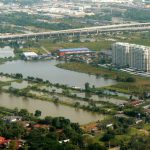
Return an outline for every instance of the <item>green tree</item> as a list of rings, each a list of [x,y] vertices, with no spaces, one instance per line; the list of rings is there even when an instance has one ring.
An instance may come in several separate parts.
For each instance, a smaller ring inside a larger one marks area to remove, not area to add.
[[[17,145],[16,141],[11,141],[9,145],[8,150],[17,150],[18,148],[17,149]]]
[[[34,116],[39,117],[41,116],[42,112],[40,110],[36,110]]]
[[[31,115],[29,113],[26,109],[22,109],[18,112],[18,116],[19,115],[23,117],[29,117]]]
[[[85,84],[85,91],[88,92],[90,91],[90,85],[87,81]]]
[[[106,147],[99,145],[101,144],[96,143],[94,144],[92,144],[88,145],[87,150],[106,150]]]
[[[76,102],[74,105],[75,108],[79,108],[80,104],[79,102]]]

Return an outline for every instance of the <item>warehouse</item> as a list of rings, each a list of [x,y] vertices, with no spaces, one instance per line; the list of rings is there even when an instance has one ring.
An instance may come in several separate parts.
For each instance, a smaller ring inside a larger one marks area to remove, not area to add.
[[[58,54],[59,56],[63,56],[69,54],[86,54],[94,52],[92,51],[87,48],[69,48],[67,49],[62,49],[58,50]]]
[[[23,52],[22,56],[24,58],[22,59],[28,60],[37,59],[38,57],[38,55],[34,52]]]

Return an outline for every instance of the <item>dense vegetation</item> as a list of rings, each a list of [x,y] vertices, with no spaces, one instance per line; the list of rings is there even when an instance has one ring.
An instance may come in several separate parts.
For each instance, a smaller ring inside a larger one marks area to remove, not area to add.
[[[30,114],[27,110],[23,109],[19,110],[17,108],[13,110],[9,110],[1,107],[0,114],[5,110],[12,113],[15,115],[22,117],[22,121],[12,122],[8,122],[8,121],[4,119],[5,115],[3,114],[4,118],[2,117],[0,120],[0,136],[2,136],[13,141],[20,139],[25,140],[25,144],[23,145],[21,149],[36,150],[75,150],[84,149],[89,150],[89,147],[93,147],[95,146],[90,144],[86,145],[85,146],[83,139],[83,132],[78,123],[71,123],[70,120],[66,119],[62,117],[58,117],[54,118],[50,117],[45,117],[44,119],[40,119],[32,114]],[[10,143],[8,149],[13,150],[14,148],[14,150],[18,149],[17,147],[17,143]],[[101,148],[105,150],[105,149],[102,145],[101,147],[98,143],[97,148]],[[28,127],[23,126],[23,123],[29,123]],[[68,138],[70,140],[66,143],[62,140],[67,140]],[[59,142],[62,141],[62,143]]]
[[[115,9],[110,10],[112,9],[108,10],[103,10],[104,14],[102,13],[98,13],[93,16],[87,16],[84,18],[85,20],[89,19],[94,20],[109,21],[112,21],[112,17],[118,17],[122,18],[127,21],[134,21],[145,22],[149,22],[150,20],[150,10],[148,9],[133,8],[131,9],[132,8],[127,8],[126,11],[122,11],[114,8]]]
[[[138,108],[132,108],[129,106],[125,106],[124,110],[128,116],[122,117],[110,117],[100,122],[97,122],[97,127],[100,132],[96,133],[95,134],[94,130],[90,131],[84,131],[83,126],[81,127],[76,123],[71,123],[70,120],[66,119],[62,117],[57,117],[53,118],[49,116],[44,118],[45,119],[40,119],[36,114],[38,112],[43,113],[36,109],[35,114],[30,114],[26,109],[18,110],[16,107],[13,111],[2,107],[0,109],[0,113],[1,117],[0,122],[0,135],[6,138],[11,140],[8,149],[11,150],[16,150],[17,145],[16,140],[21,140],[25,141],[20,150],[78,150],[106,150],[110,147],[114,147],[119,145],[120,149],[123,150],[131,149],[134,150],[139,149],[149,150],[150,146],[149,141],[150,143],[150,136],[149,131],[150,127],[149,124],[150,120],[148,116],[146,116],[142,109]],[[16,115],[22,117],[22,121],[11,122],[4,120],[5,116],[9,116],[10,115]],[[139,124],[135,124],[135,118],[138,118],[139,111],[141,114],[140,118],[143,119],[144,117],[144,122]],[[69,139],[69,141],[65,143],[66,142],[59,142],[61,141]],[[25,122],[29,124],[28,126],[24,126]],[[107,127],[110,123],[111,127]]]
[[[125,18],[132,20],[143,22],[149,22],[150,20],[150,10],[148,9],[128,9],[125,14],[124,17]]]
[[[40,20],[40,19],[44,19],[44,16],[34,15],[30,15],[26,13],[21,12],[19,13],[3,14],[0,15],[0,20],[3,20],[3,22],[7,22],[7,23],[19,26],[33,26],[39,28],[43,28],[51,30],[59,30],[71,28],[72,27],[67,24],[63,23],[49,23],[41,21]]]

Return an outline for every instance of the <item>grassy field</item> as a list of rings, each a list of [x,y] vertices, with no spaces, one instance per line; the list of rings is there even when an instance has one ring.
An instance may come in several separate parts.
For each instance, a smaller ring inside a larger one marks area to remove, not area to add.
[[[26,47],[27,48],[23,48],[19,50],[23,52],[26,51],[33,51],[39,54],[45,53],[45,51],[40,47],[42,47],[48,51],[49,52],[55,52],[57,50],[64,48],[71,48],[86,47],[92,50],[96,51],[100,51],[102,49],[110,49],[113,42],[111,41],[102,40],[93,42],[88,42],[90,41],[84,42],[57,42],[55,43],[51,41],[47,40],[40,40],[37,42],[33,42],[35,43],[28,41],[27,40]]]
[[[89,39],[95,39],[95,41],[87,41],[83,42],[77,41],[71,42],[68,40],[74,40],[77,38],[65,37],[65,36],[58,39],[47,39],[35,41],[30,41],[30,40],[25,44],[26,48],[20,50],[25,51],[33,51],[40,54],[46,52],[40,47],[44,47],[47,51],[52,52],[62,48],[69,48],[82,47],[86,47],[92,50],[99,51],[103,49],[110,49],[113,42],[114,43],[115,41],[122,42],[127,42],[135,44],[145,45],[146,46],[150,46],[150,41],[149,43],[150,35],[149,33],[123,33],[125,34],[113,35],[114,34],[108,35],[98,35],[100,36],[89,35]],[[87,38],[85,37],[81,37],[81,39]]]
[[[149,41],[150,37],[150,33],[149,32],[145,33],[135,33],[130,36],[129,34],[128,37],[125,41],[125,42],[134,43],[132,44],[137,44],[141,45],[150,46],[150,39]]]
[[[114,42],[110,41],[102,40],[94,42],[71,42],[73,43],[69,42],[71,43],[65,42],[67,43],[62,42],[56,43],[52,43],[47,40],[43,40],[45,41],[40,41],[40,45],[44,46],[47,50],[52,51],[53,51],[63,48],[67,48],[82,47],[86,47],[92,50],[98,51],[102,49],[107,49],[111,47],[111,44]]]

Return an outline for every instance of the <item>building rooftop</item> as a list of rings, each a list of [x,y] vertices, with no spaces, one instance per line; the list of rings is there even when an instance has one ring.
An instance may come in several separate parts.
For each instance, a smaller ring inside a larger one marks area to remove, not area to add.
[[[91,51],[87,48],[69,48],[67,49],[60,49],[59,52],[63,52],[72,51]]]
[[[36,57],[39,56],[34,52],[23,52],[23,55],[26,57],[34,57],[32,56]]]
[[[22,117],[20,116],[5,116],[3,119],[9,122],[13,122],[17,121],[22,120]]]
[[[123,42],[116,42],[115,45],[128,46],[135,48],[139,48],[146,49],[150,50],[150,47],[142,45],[134,44],[127,43]]]
[[[4,144],[5,142],[5,138],[0,136],[0,144]]]

